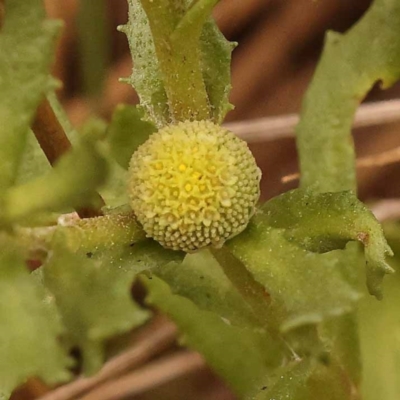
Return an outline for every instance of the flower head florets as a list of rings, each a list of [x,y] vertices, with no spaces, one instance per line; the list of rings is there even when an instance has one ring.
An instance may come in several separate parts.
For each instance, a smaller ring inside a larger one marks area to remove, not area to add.
[[[151,136],[134,154],[130,162],[129,177],[129,189],[132,208],[148,236],[153,238],[167,248],[189,252],[208,246],[220,247],[228,239],[241,232],[247,225],[255,210],[255,206],[260,194],[259,187],[261,173],[246,143],[227,130],[208,121],[193,121],[167,126]]]

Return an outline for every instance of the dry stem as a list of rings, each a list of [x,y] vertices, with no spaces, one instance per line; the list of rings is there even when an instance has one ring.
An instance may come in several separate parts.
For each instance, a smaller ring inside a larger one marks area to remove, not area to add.
[[[117,377],[125,372],[145,363],[153,357],[170,347],[177,337],[177,329],[175,325],[164,317],[157,315],[150,324],[145,326],[138,335],[137,341],[133,347],[122,354],[109,360],[97,374],[91,377],[83,377],[63,386],[40,398],[40,400],[72,400],[95,387],[100,385],[109,380]],[[135,384],[130,383],[135,388]],[[93,399],[98,399],[94,396]]]
[[[115,400],[133,396],[143,393],[150,389],[154,388],[192,372],[205,368],[206,365],[204,360],[200,354],[187,351],[181,351],[172,355],[151,363],[139,370],[124,376],[109,383],[106,383],[90,393],[77,400]]]
[[[299,121],[299,116],[296,114],[283,115],[285,116],[260,118],[249,121],[236,122],[225,124],[225,127],[233,132],[243,139],[250,143],[259,142],[264,142],[270,140],[275,140],[283,138],[294,137],[295,133],[295,128]],[[355,116],[353,127],[358,128],[383,124],[400,121],[400,100],[390,100],[372,103],[367,103],[360,106]]]

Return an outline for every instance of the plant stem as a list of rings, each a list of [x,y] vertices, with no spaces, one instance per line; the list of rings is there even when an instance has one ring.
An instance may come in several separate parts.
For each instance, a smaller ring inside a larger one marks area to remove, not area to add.
[[[270,303],[270,297],[263,286],[257,282],[245,267],[225,246],[220,249],[211,249],[211,252],[218,262],[226,275],[233,285],[239,292],[252,309],[255,316],[261,325],[261,326],[265,326],[267,322],[266,317],[266,311]]]
[[[108,249],[114,246],[127,246],[145,239],[145,234],[137,222],[133,213],[127,214],[111,214],[94,218],[86,219],[79,219],[71,224],[46,227],[28,228],[16,227],[15,231],[19,241],[24,244],[30,254],[34,254],[40,251],[46,251],[50,249],[52,241],[55,235],[59,235],[65,244],[74,252],[78,251],[89,252],[100,249]]]
[[[184,37],[180,34],[173,36],[175,30],[179,23],[179,17],[186,19],[182,14],[183,10],[174,10],[167,0],[154,1],[150,0],[141,0],[142,5],[148,17],[166,93],[168,98],[170,110],[174,121],[210,119],[210,108],[202,73],[199,45],[202,23],[198,25],[198,21],[193,21],[191,32],[189,36]]]
[[[35,118],[32,124],[32,129],[37,140],[51,165],[53,166],[57,160],[71,148],[71,144],[56,116],[47,98],[45,98],[40,104],[37,110]]]
[[[71,144],[65,132],[53,110],[47,98],[45,98],[40,104],[37,110],[35,118],[32,124],[32,129],[37,140],[51,165],[53,166],[61,156],[71,149]],[[89,218],[103,215],[100,208],[106,204],[99,194],[96,191],[93,195],[94,203],[99,205],[98,208],[83,207],[76,210],[78,214],[81,218]]]

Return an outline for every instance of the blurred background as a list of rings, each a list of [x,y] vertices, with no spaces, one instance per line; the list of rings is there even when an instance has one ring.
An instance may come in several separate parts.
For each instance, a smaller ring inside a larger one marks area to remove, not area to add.
[[[303,96],[311,79],[323,46],[324,34],[329,28],[344,33],[370,6],[371,0],[326,0],[322,1],[302,0],[221,0],[214,12],[214,16],[222,31],[228,39],[240,43],[233,54],[232,72],[233,88],[230,101],[237,107],[228,115],[227,122],[248,121],[259,118],[291,115],[300,112]],[[54,66],[54,75],[63,83],[58,93],[73,123],[78,126],[93,114],[109,119],[117,103],[135,104],[139,100],[131,86],[118,82],[119,77],[128,77],[133,69],[126,36],[116,30],[117,26],[125,23],[127,19],[127,0],[45,0],[49,17],[62,19],[65,23]],[[282,184],[282,177],[298,171],[295,143],[293,137],[271,137],[267,129],[257,142],[250,145],[263,172],[262,195],[264,200],[296,186],[297,180]],[[139,399],[226,400],[234,398],[229,391],[205,366],[170,384],[150,391]],[[400,197],[400,185],[393,185],[400,178],[400,162],[387,165],[364,168],[358,170],[360,196],[367,201]],[[357,154],[360,158],[400,147],[400,121],[356,129],[354,133]],[[36,380],[32,380],[12,398],[21,400],[37,398],[50,390]],[[383,93],[378,87],[373,89],[365,101],[373,102],[400,97],[400,84]]]
[[[311,79],[323,45],[324,34],[327,29],[343,32],[362,16],[370,4],[371,0],[326,0],[322,1],[302,0],[221,0],[215,9],[214,16],[222,31],[228,39],[240,43],[233,54],[232,73],[233,88],[230,101],[237,107],[227,116],[227,121],[249,120],[262,117],[281,116],[300,112],[302,98]],[[137,95],[130,86],[117,80],[121,77],[127,77],[132,72],[132,63],[125,35],[116,30],[117,26],[125,23],[127,19],[127,0],[45,0],[49,16],[63,20],[65,25],[59,46],[53,73],[64,83],[59,95],[73,123],[79,126],[92,112],[108,119],[117,103],[138,103]],[[282,177],[297,171],[297,157],[293,138],[270,138],[266,129],[265,139],[250,145],[264,174],[262,184],[263,200],[272,197],[295,186],[298,182],[282,183]],[[370,200],[399,196],[400,187],[391,184],[400,174],[400,162],[385,166],[359,169],[359,188],[361,198]],[[393,123],[354,130],[358,157],[375,154],[400,146],[399,123]],[[384,92],[375,87],[365,101],[369,102],[400,97],[400,86],[398,85]]]

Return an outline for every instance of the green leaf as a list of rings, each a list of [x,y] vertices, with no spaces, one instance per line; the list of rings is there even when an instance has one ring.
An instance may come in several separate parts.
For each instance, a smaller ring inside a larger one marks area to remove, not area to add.
[[[281,347],[271,340],[265,331],[234,326],[213,312],[202,310],[188,299],[179,295],[173,294],[168,284],[153,275],[144,275],[142,279],[149,292],[146,301],[150,304],[155,306],[170,317],[177,325],[182,334],[182,343],[198,351],[204,356],[208,363],[230,386],[241,398],[252,397],[255,393],[267,384],[269,372],[281,362]]]
[[[230,88],[230,62],[232,47],[225,39],[209,16],[217,0],[200,0],[196,1],[180,0],[172,4],[165,0],[156,4],[148,0],[129,0],[129,23],[121,28],[127,35],[134,63],[134,72],[128,81],[136,88],[146,113],[146,117],[160,127],[172,121],[211,119],[219,124],[231,108],[228,99]]]
[[[121,167],[128,169],[130,159],[137,148],[147,140],[149,136],[157,130],[153,124],[142,120],[143,114],[137,107],[126,105],[118,105],[114,111],[110,125],[109,124],[107,139],[110,149],[111,154]]]
[[[124,32],[127,36],[132,57],[134,64],[134,71],[131,76],[127,81],[135,88],[140,98],[141,107],[143,107],[147,119],[152,122],[158,127],[165,125],[169,122],[169,112],[167,98],[162,80],[153,40],[148,20],[146,15],[139,0],[129,0],[129,20],[128,24],[118,28]]]
[[[271,384],[258,394],[254,399],[257,400],[325,400],[353,400],[358,397],[357,388],[353,387],[350,381],[348,381],[345,371],[341,370],[335,363],[325,364],[316,361],[302,360],[296,360],[281,368],[276,371],[271,378]]]
[[[43,270],[45,286],[49,289],[54,297],[64,324],[68,330],[67,337],[72,345],[77,345],[82,349],[84,371],[88,374],[92,373],[99,369],[104,360],[104,341],[113,336],[127,331],[144,323],[148,317],[148,312],[144,311],[133,301],[130,291],[135,275],[134,271],[130,268],[123,268],[116,262],[103,262],[81,253],[73,253],[62,246],[63,235],[59,235],[55,240],[55,247],[48,262],[44,266]]]
[[[4,216],[9,221],[15,221],[42,211],[62,211],[69,207],[83,206],[92,204],[93,199],[92,194],[95,189],[104,182],[107,172],[107,164],[97,149],[95,138],[82,138],[81,143],[62,157],[58,162],[53,170],[46,175],[22,185],[11,188],[6,194],[4,201],[5,205]]]
[[[390,223],[385,226],[385,233],[395,254],[392,264],[397,273],[385,280],[385,296],[382,302],[377,303],[370,298],[364,298],[359,307],[361,346],[363,361],[363,372],[362,389],[363,399],[368,400],[382,399],[389,400],[396,400],[400,398],[400,383],[398,377],[400,369],[400,344],[399,340],[400,324],[399,315],[400,293],[400,250],[399,245],[400,231],[398,223]]]
[[[288,399],[293,400],[312,400],[307,386],[307,382],[312,372],[312,368],[309,362],[305,361],[302,362],[296,361],[280,369],[275,373],[270,385],[265,387],[259,392],[255,398],[255,400],[284,400]],[[328,398],[324,398],[324,400],[328,400]]]
[[[301,171],[301,185],[322,192],[354,190],[356,185],[354,148],[351,137],[351,127],[356,108],[376,82],[381,81],[384,88],[390,87],[400,76],[400,2],[396,0],[375,0],[370,8],[360,21],[345,34],[328,32],[323,53],[312,82],[307,92],[303,105],[300,124],[297,129]]]
[[[365,248],[367,283],[369,291],[377,297],[382,298],[381,283],[385,274],[394,272],[385,260],[385,256],[393,254],[383,234],[382,228],[374,216],[363,203],[359,201],[353,193],[345,192],[314,194],[310,191],[298,190],[293,190],[271,200],[262,207],[263,213],[267,216],[266,223],[272,227],[285,229],[284,237],[309,251],[321,253],[344,248],[348,241],[352,240],[361,242]]]
[[[324,254],[311,253],[295,244],[288,241],[285,237],[285,230],[271,227],[269,223],[270,216],[261,209],[253,218],[248,227],[244,232],[231,240],[227,244],[234,256],[240,260],[259,283],[263,285],[272,299],[268,311],[270,325],[286,332],[302,326],[315,324],[352,311],[360,295],[345,279],[341,270],[346,261],[346,253],[341,251],[334,251]]]
[[[44,153],[36,139],[33,132],[29,131],[27,137],[26,144],[19,164],[18,173],[15,183],[17,185],[24,184],[48,172],[51,168],[51,167]]]
[[[222,123],[227,113],[234,108],[229,101],[229,96],[231,88],[231,54],[237,43],[232,43],[226,40],[213,19],[209,18],[205,24],[200,39],[201,43],[202,61],[202,66],[203,76],[211,108],[212,120],[218,124]]]
[[[187,255],[182,263],[173,262],[163,266],[152,272],[169,284],[173,293],[187,298],[194,302],[200,309],[214,312],[234,326],[251,327],[255,327],[259,326],[258,318],[254,315],[253,311],[236,290],[224,274],[219,264],[207,249],[196,253]]]
[[[0,323],[1,327],[0,344],[0,398],[7,398],[13,389],[30,377],[37,376],[52,384],[63,381],[70,378],[66,368],[70,365],[70,361],[58,343],[57,338],[62,332],[61,324],[48,313],[47,306],[42,302],[43,294],[41,288],[30,276],[25,266],[19,250],[11,240],[1,236],[0,241]]]
[[[59,22],[46,20],[42,2],[38,0],[26,1],[20,0],[7,3],[6,17],[0,36],[0,90],[1,94],[0,107],[0,119],[2,123],[0,131],[0,158],[2,162],[2,167],[0,173],[0,187],[3,191],[14,183],[23,151],[30,123],[38,105],[43,96],[54,84],[49,75],[49,69],[53,60],[55,42],[60,26]]]

